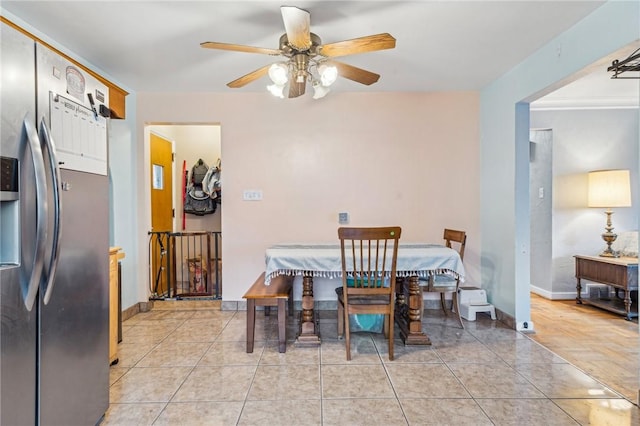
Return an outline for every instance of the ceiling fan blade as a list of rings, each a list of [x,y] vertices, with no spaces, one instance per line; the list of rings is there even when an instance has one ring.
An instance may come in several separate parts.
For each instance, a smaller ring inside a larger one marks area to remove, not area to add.
[[[268,71],[271,64],[269,64],[264,66],[233,81],[228,83],[227,86],[231,88],[239,88],[244,86],[268,74]]]
[[[395,48],[396,42],[395,38],[386,32],[381,34],[373,35],[323,45],[319,47],[319,54],[326,57],[337,57],[361,53]]]
[[[300,78],[303,80],[299,82],[295,74],[290,78],[289,85],[289,91],[288,98],[294,98],[299,97],[305,93],[307,80],[306,76]]]
[[[242,45],[225,43],[213,42],[204,42],[199,45],[204,48],[216,49],[221,50],[236,51],[250,53],[257,53],[271,55],[280,55],[282,51],[275,49],[264,48]]]
[[[377,82],[381,75],[344,63],[336,61],[327,61],[326,63],[330,65],[334,65],[338,70],[338,75],[356,82],[366,85],[370,85]]]
[[[310,14],[308,11],[292,6],[282,6],[281,9],[282,16],[287,37],[289,44],[298,51],[307,51],[312,45],[310,33]]]

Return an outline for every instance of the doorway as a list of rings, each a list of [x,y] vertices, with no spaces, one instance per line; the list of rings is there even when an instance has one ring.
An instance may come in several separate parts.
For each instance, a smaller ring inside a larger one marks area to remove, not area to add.
[[[638,209],[639,197],[639,123],[638,104],[640,89],[640,80],[611,80],[603,64],[598,64],[592,73],[532,103],[530,110],[530,127],[548,130],[531,132],[529,196],[530,204],[530,287],[531,315],[536,333],[534,338],[556,352],[562,354],[562,348],[551,346],[552,341],[575,356],[574,363],[587,366],[597,375],[602,372],[603,381],[633,402],[637,402],[638,363],[624,364],[621,374],[611,368],[611,360],[626,356],[626,349],[614,340],[625,330],[638,331],[637,319],[630,323],[623,316],[602,310],[592,306],[576,304],[575,255],[596,255],[605,247],[602,238],[606,219],[603,209],[591,209],[587,207],[587,173],[592,170],[609,169],[628,169],[631,173],[633,207],[615,209],[614,226],[620,243],[626,233],[635,233],[635,251],[637,256]],[[591,336],[598,335],[598,345],[581,338],[577,323],[588,324]],[[548,189],[534,164],[537,160],[543,162],[541,166],[551,181]],[[601,317],[607,320],[606,332],[599,333],[596,323]],[[588,297],[590,285],[599,286],[595,283],[583,282],[582,295]],[[546,155],[540,155],[547,141],[551,148]],[[551,202],[545,211],[537,211],[543,202]],[[609,95],[614,92],[627,94],[616,98]],[[622,379],[631,378],[630,384]]]
[[[218,190],[219,197],[212,203],[214,208],[201,215],[185,212],[185,192],[188,182],[192,178],[194,166],[199,165],[198,170],[210,169],[216,166],[221,170],[221,127],[218,123],[159,123],[147,125],[145,133],[148,134],[149,159],[154,159],[154,139],[163,139],[173,144],[173,171],[172,180],[170,224],[162,235],[166,252],[165,269],[160,272],[168,282],[167,286],[156,285],[158,268],[150,264],[150,287],[153,295],[155,286],[160,289],[158,298],[190,296],[212,296],[217,299],[221,298],[222,208],[222,193]],[[156,231],[153,200],[149,199],[153,230]],[[204,292],[200,283],[202,278],[208,279],[208,286]],[[153,169],[148,191],[153,195]],[[154,249],[150,239],[150,258]],[[150,237],[159,237],[155,233]],[[198,241],[192,244],[187,241]],[[200,241],[207,241],[206,245]]]

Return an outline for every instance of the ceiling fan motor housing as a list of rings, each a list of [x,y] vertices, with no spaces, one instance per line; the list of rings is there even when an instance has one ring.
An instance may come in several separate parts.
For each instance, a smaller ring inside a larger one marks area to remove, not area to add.
[[[279,48],[281,52],[284,56],[291,57],[297,54],[303,53],[312,58],[318,55],[318,48],[321,44],[321,40],[320,37],[313,33],[310,33],[311,43],[311,47],[307,50],[301,51],[296,49],[290,44],[286,33],[280,37],[279,42]]]

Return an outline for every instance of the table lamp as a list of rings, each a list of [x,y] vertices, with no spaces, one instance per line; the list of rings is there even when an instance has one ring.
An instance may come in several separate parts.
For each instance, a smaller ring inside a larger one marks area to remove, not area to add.
[[[588,172],[588,207],[595,207],[606,208],[605,213],[607,215],[606,232],[602,234],[602,238],[607,243],[607,248],[599,255],[605,257],[619,257],[619,253],[615,252],[611,247],[612,243],[616,240],[617,234],[613,233],[613,228],[611,220],[612,208],[617,207],[631,207],[630,183],[629,170],[600,170]]]

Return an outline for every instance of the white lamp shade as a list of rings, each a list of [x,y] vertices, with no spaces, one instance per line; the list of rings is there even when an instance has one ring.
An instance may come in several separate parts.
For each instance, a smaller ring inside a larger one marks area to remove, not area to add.
[[[319,66],[318,71],[323,86],[328,87],[336,81],[338,74],[337,68],[335,66],[323,64]]]
[[[316,82],[313,85],[314,92],[313,99],[318,99],[322,98],[328,94],[330,90],[329,88],[324,86],[321,84]]]
[[[602,170],[589,172],[588,177],[588,207],[595,207],[608,208],[619,207],[627,207],[631,206],[630,178],[629,170]]]
[[[268,74],[270,78],[276,85],[280,85],[284,86],[288,80],[288,70],[286,65],[281,63],[273,63],[269,68]]]
[[[267,86],[267,90],[274,96],[280,98],[284,98],[283,89],[284,91],[284,85],[273,84]]]

